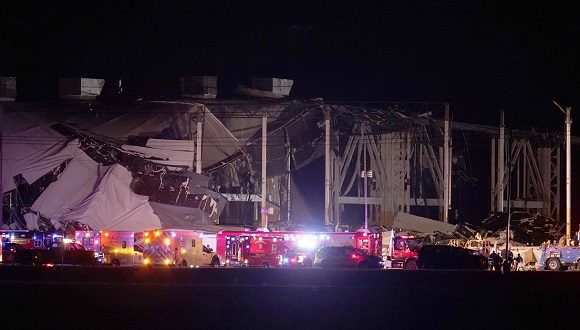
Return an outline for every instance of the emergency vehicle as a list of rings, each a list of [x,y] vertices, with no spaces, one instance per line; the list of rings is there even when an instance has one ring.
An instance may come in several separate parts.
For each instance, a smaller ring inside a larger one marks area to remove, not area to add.
[[[55,241],[59,242],[63,240],[63,235],[56,233],[51,233],[35,231],[25,230],[3,230],[0,231],[2,238],[2,243],[16,243],[26,249],[48,249],[52,244]]]
[[[372,255],[381,255],[381,233],[359,232],[278,232],[256,231],[219,231],[216,236],[216,249],[223,266],[245,266],[276,267],[289,265],[289,260],[285,260],[284,256],[286,252],[297,247],[314,252],[324,246],[352,246]]]
[[[134,233],[130,231],[75,231],[75,241],[82,245],[88,250],[99,252],[98,261],[103,264],[115,266],[128,265],[130,266],[143,264],[143,253],[135,249],[135,242]]]
[[[408,232],[403,232],[395,233],[392,229],[386,253],[386,268],[417,269],[417,264],[418,252],[421,245],[421,240],[412,233]]]
[[[97,261],[98,252],[88,251],[79,244],[74,243],[71,239],[64,238],[62,234],[23,230],[9,230],[1,232],[3,245],[12,243],[17,244],[19,248],[10,251],[9,259],[13,262],[24,264],[48,265],[63,264],[69,264],[94,265]]]
[[[14,262],[16,250],[11,244],[17,244],[20,249],[30,250],[33,249],[48,249],[53,241],[53,236],[50,234],[42,232],[25,230],[1,230],[0,232],[2,244],[1,247],[4,253],[0,255],[0,262],[6,262],[10,263]],[[63,236],[55,234],[60,240]]]
[[[570,269],[580,269],[580,246],[547,246],[543,251],[540,262],[541,266],[543,264],[545,270],[549,270],[554,271]]]
[[[220,258],[208,245],[204,245],[204,235],[209,235],[201,231],[175,230],[163,229],[165,230],[144,231],[142,240],[143,254],[143,263],[147,265],[171,265],[189,267],[212,266],[217,268],[220,264]]]

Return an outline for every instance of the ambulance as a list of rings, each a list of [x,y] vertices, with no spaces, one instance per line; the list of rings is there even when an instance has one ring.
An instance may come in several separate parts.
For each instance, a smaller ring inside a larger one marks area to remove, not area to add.
[[[135,234],[131,231],[84,231],[75,231],[75,241],[83,246],[88,250],[94,251],[100,253],[98,261],[103,264],[114,266],[130,266],[143,264],[143,254],[135,244]]]
[[[210,234],[202,231],[164,229],[160,230],[144,231],[142,235],[143,261],[144,265],[158,265],[175,266],[195,268],[199,267],[210,266],[216,267],[220,266],[220,260],[218,256],[210,246],[208,242],[210,241]]]

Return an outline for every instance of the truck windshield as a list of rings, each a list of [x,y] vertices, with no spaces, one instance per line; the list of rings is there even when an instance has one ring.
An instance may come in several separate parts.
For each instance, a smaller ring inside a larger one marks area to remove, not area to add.
[[[396,237],[394,243],[394,249],[399,250],[418,251],[421,246],[421,242],[419,239],[415,238],[410,238]]]

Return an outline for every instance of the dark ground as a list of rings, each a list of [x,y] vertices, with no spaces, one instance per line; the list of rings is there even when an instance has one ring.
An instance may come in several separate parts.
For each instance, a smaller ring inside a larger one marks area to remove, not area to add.
[[[2,329],[42,328],[111,329],[162,329],[175,326],[183,328],[242,329],[394,329],[543,329],[560,327],[577,328],[580,312],[580,272],[519,272],[504,276],[496,272],[332,270],[241,269],[87,268],[77,267],[51,268],[2,266],[0,270],[0,309]]]

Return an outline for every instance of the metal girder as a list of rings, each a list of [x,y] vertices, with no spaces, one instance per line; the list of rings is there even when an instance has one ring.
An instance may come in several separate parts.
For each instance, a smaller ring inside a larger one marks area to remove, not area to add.
[[[345,204],[365,205],[364,191],[361,191],[361,184],[356,184],[360,178],[361,167],[366,159],[375,176],[373,188],[368,191],[367,202],[371,207],[372,223],[387,224],[386,215],[399,211],[411,213],[410,207],[433,207],[440,208],[444,205],[443,191],[444,175],[442,167],[443,155],[441,149],[436,151],[432,143],[433,137],[429,137],[428,132],[422,124],[415,127],[409,127],[403,131],[389,132],[378,134],[373,132],[373,126],[365,122],[362,135],[351,135],[345,143],[341,157],[334,157],[336,164],[333,168],[338,168],[339,172],[336,176],[333,192],[335,206],[334,210],[343,209]],[[429,180],[435,184],[434,191],[430,192],[432,196],[423,195],[428,191],[424,188],[411,189],[412,182],[417,179],[416,187],[422,187],[423,183],[418,181],[425,176],[430,176]],[[413,173],[423,173],[417,177],[413,177]],[[339,212],[333,214],[338,217]]]
[[[511,200],[511,206],[520,210],[533,213],[537,212],[546,217],[558,219],[560,214],[560,146],[535,146],[529,138],[511,139],[510,146],[510,161],[505,164],[506,172],[503,178],[497,181],[492,188],[491,210],[495,210],[494,202],[500,198],[504,201],[504,205],[507,205],[507,200]],[[497,196],[509,184],[511,184],[511,196]],[[492,167],[500,165],[492,163]]]
[[[225,193],[221,193],[221,195],[225,197],[227,201],[236,202],[260,202],[263,200],[262,199],[261,195],[255,194],[239,194]]]

